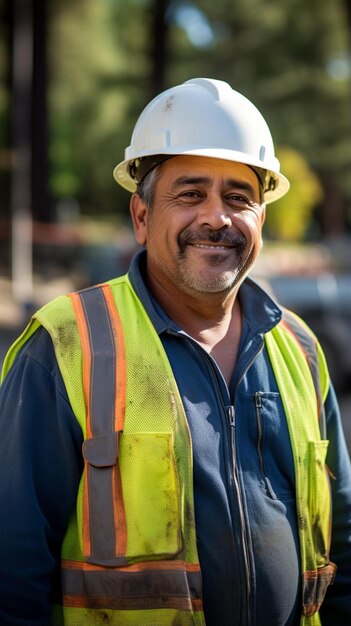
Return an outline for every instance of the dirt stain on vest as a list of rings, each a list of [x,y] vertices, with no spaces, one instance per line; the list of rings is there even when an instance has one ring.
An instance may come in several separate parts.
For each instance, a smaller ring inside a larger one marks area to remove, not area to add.
[[[61,356],[67,359],[71,353],[72,356],[75,354],[77,343],[77,329],[75,321],[71,321],[73,322],[68,322],[61,326],[57,326],[55,330],[56,332],[53,338],[53,342],[55,347],[55,351],[58,350]]]
[[[114,619],[112,615],[108,615],[104,610],[92,609],[87,611],[87,620],[86,624],[90,626],[97,626],[101,625],[112,624]]]

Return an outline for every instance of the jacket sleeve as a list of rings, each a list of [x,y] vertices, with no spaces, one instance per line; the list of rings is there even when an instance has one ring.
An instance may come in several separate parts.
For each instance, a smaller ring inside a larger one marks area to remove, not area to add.
[[[0,389],[0,504],[1,508],[0,525],[0,623],[9,626],[47,626],[51,621],[52,599],[59,589],[60,552],[68,521],[75,507],[77,491],[82,469],[82,433],[70,407],[49,336],[41,327],[21,350]]]
[[[323,626],[350,626],[351,622],[351,468],[349,454],[346,445],[338,405],[333,388],[331,388],[326,401],[327,434],[329,441],[327,463],[332,476],[331,481],[333,508],[333,518],[331,552],[330,558],[338,567],[334,583],[328,590],[320,612]]]

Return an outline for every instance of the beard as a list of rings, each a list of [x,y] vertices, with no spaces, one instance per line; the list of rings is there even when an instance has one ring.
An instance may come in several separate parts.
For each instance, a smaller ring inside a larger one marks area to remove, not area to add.
[[[179,248],[177,276],[177,282],[182,284],[184,289],[189,293],[215,293],[228,292],[241,283],[253,263],[253,250],[247,256],[247,239],[240,233],[235,233],[227,231],[202,230],[201,231],[185,230],[180,234],[178,240]],[[199,271],[191,267],[188,257],[189,245],[202,243],[206,244],[211,243],[228,246],[233,254],[233,267],[221,270],[221,266],[224,262],[223,253],[216,254],[212,252],[208,257],[208,270],[204,269]]]

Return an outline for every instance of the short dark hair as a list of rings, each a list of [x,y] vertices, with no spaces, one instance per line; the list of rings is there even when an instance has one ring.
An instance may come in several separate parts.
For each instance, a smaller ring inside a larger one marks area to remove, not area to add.
[[[148,209],[151,209],[153,204],[156,184],[160,177],[162,166],[162,162],[148,173],[138,185],[137,188],[137,192],[140,197],[146,205]]]

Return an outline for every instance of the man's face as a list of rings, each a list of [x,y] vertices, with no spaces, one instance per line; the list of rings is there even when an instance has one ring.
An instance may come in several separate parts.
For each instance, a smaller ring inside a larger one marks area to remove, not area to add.
[[[147,269],[149,278],[168,290],[171,283],[177,290],[194,296],[206,293],[230,292],[239,283],[257,258],[261,245],[261,233],[266,208],[260,202],[259,182],[254,172],[243,164],[211,158],[194,156],[178,156],[163,162],[161,175],[156,185],[152,209],[148,209],[138,195],[134,194],[131,203],[131,209],[137,241],[147,247]]]

